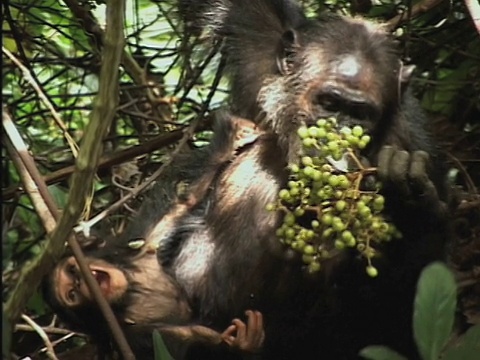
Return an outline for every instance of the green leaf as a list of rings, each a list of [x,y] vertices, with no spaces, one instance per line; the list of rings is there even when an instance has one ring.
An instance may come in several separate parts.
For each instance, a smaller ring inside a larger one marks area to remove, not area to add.
[[[414,336],[420,353],[424,360],[437,360],[451,333],[454,320],[454,313],[456,305],[456,286],[454,276],[444,264],[439,262],[435,262],[427,266],[422,272],[418,281],[413,320]]]
[[[170,354],[160,334],[157,330],[154,330],[152,336],[153,336],[154,354],[154,359],[157,360],[174,360],[172,356]]]
[[[373,360],[408,360],[406,358],[395,351],[385,346],[378,346],[369,346],[365,348],[360,351],[359,355],[366,359]]]
[[[469,329],[454,345],[448,347],[442,359],[443,360],[477,360],[480,356],[480,324],[477,324]]]

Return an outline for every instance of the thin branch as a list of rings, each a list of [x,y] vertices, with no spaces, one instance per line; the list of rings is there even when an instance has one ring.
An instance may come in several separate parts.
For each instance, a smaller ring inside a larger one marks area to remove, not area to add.
[[[72,334],[76,336],[86,336],[86,335],[79,333],[77,333],[71,330],[56,327],[52,326],[42,326],[43,331],[48,334],[61,335],[68,335]],[[23,324],[16,324],[15,327],[15,331],[23,331],[27,332],[31,331],[35,331],[31,326]]]
[[[473,180],[470,176],[467,170],[463,165],[461,161],[451,153],[447,151],[447,155],[450,160],[454,163],[461,172],[463,176],[467,186],[468,190],[469,193],[473,194],[477,194],[477,188]]]
[[[130,199],[134,197],[143,191],[161,175],[166,167],[169,166],[176,156],[183,148],[186,143],[193,134],[199,123],[208,109],[211,101],[213,97],[221,79],[225,64],[225,60],[223,56],[219,65],[212,85],[205,101],[202,105],[202,107],[196,118],[194,119],[186,130],[182,139],[175,150],[171,155],[170,158],[145,181],[134,189],[124,197],[119,200],[107,209],[88,221],[78,225],[75,230],[79,232],[82,231],[86,234],[88,234],[92,226],[103,219],[109,214],[117,209]]]
[[[78,157],[78,146],[75,141],[69,133],[67,127],[61,118],[60,114],[56,110],[55,108],[41,88],[36,82],[28,69],[8,50],[4,47],[2,47],[2,52],[9,57],[11,61],[17,65],[21,70],[25,78],[31,85],[37,93],[39,97],[46,106],[50,111],[55,122],[61,129],[70,148],[74,157]]]
[[[54,214],[51,213],[50,208],[57,206],[52,200],[46,185],[37,169],[33,160],[30,155],[24,142],[5,108],[2,111],[2,119],[5,135],[4,143],[8,153],[14,164],[19,174],[25,190],[29,194],[32,203],[47,233],[52,233],[56,225]],[[47,204],[48,199],[53,203]]]
[[[65,3],[77,19],[78,19],[86,33],[91,37],[95,39],[94,44],[96,50],[100,51],[104,45],[105,34],[95,18],[87,8],[79,4],[77,0],[64,0]],[[148,99],[152,105],[152,110],[156,112],[156,106],[154,106],[157,98],[152,90],[151,81],[147,81],[147,77],[145,71],[135,60],[132,55],[123,50],[122,54],[121,63],[126,72],[133,80],[137,84],[145,86]]]
[[[68,334],[67,334],[56,340],[51,342],[53,347],[54,347],[63,342],[76,335],[75,333],[71,332]],[[46,348],[42,348],[36,353],[42,353],[46,351],[47,350]],[[60,355],[61,358],[63,358],[62,353]]]
[[[183,134],[183,130],[175,130],[165,134],[159,135],[148,141],[136,146],[116,152],[109,153],[100,157],[98,168],[110,168],[111,166],[119,164],[138,156],[152,152],[166,146],[173,144],[182,138]],[[71,165],[44,176],[44,181],[49,185],[65,179],[73,173],[75,169],[75,165]],[[17,193],[22,191],[17,184],[4,190],[2,195],[4,199],[9,199]],[[201,126],[195,130],[203,130],[204,126]]]
[[[135,197],[147,188],[156,180],[160,177],[176,156],[184,147],[187,142],[192,136],[198,124],[200,116],[193,120],[188,128],[184,131],[183,136],[179,143],[171,155],[151,176],[138,186],[132,189],[129,189],[129,193],[120,199],[103,211],[87,221],[81,222],[75,229],[75,231],[80,232],[81,231],[88,235],[91,227],[108,216],[108,215],[116,210],[129,200]]]
[[[391,31],[392,31],[401,25],[405,21],[416,17],[428,11],[443,2],[445,0],[425,0],[415,5],[409,10],[403,12],[389,20],[386,24],[386,28]]]
[[[49,339],[48,335],[45,332],[42,327],[35,323],[31,318],[24,314],[20,317],[26,322],[33,328],[42,339],[46,347],[46,355],[52,360],[58,360],[55,353],[53,346]]]

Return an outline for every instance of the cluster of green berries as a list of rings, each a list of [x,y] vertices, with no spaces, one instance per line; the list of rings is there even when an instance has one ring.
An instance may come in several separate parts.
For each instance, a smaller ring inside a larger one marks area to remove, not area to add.
[[[298,128],[298,134],[303,144],[298,163],[289,165],[290,175],[287,187],[280,190],[277,203],[268,205],[268,210],[274,211],[281,210],[284,214],[283,223],[277,230],[277,235],[283,243],[302,254],[302,258],[309,272],[313,273],[320,270],[322,261],[330,258],[340,251],[347,249],[356,249],[367,261],[366,272],[373,278],[379,273],[370,260],[376,255],[376,245],[401,236],[397,229],[382,216],[385,200],[378,192],[381,184],[377,183],[374,190],[361,190],[361,182],[365,175],[375,172],[375,168],[363,168],[355,153],[369,145],[370,137],[364,134],[363,128],[359,126],[338,128],[335,118],[317,120],[316,126]],[[339,170],[335,164],[343,159],[348,168]]]

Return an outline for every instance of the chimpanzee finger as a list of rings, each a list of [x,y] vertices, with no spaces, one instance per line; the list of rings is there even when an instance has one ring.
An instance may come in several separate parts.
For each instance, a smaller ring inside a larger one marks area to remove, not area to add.
[[[410,192],[408,180],[408,176],[409,164],[410,156],[408,152],[402,150],[400,151],[396,151],[392,157],[389,166],[389,180],[394,183],[396,188],[404,195],[409,196]]]
[[[236,338],[237,338],[236,342],[240,344],[246,342],[247,340],[247,327],[244,322],[238,319],[234,319],[232,322],[237,328]]]
[[[257,348],[261,348],[265,339],[265,335],[263,318],[263,314],[258,311],[254,312],[257,318],[256,340],[256,342]]]
[[[252,329],[256,329],[257,327],[257,318],[253,310],[248,310],[244,312],[247,317],[247,327],[248,331]]]
[[[437,217],[442,217],[446,214],[447,208],[446,204],[440,200],[436,187],[430,179],[427,172],[427,166],[430,157],[429,154],[423,151],[417,151],[412,154],[412,158],[410,172],[410,179],[412,183],[412,189],[414,193],[419,194],[419,201],[421,201],[425,208],[436,214]]]
[[[237,326],[235,325],[230,325],[221,335],[222,338],[224,342],[226,342],[229,346],[233,346],[235,345],[236,337],[233,335],[235,334],[237,330]]]
[[[412,153],[410,165],[409,176],[411,183],[413,192],[417,194],[425,194],[425,188],[430,181],[427,172],[426,166],[429,160],[429,154],[423,151],[416,151]]]
[[[428,211],[432,214],[434,218],[438,219],[445,218],[448,213],[448,207],[446,203],[440,200],[437,190],[435,186],[432,181],[428,180],[427,181],[423,188],[423,193],[420,197],[421,202],[424,208],[429,210]]]
[[[434,185],[431,181],[427,179],[427,180],[423,185],[422,193],[420,196],[422,202],[423,202],[424,206],[428,208],[432,208],[432,206],[436,206],[440,202],[437,191]]]
[[[246,312],[245,310],[245,315],[247,315],[247,339],[249,343],[256,346],[259,331],[258,330],[258,320],[256,312],[255,312],[251,310],[247,310]]]
[[[385,146],[383,147],[382,147],[378,155],[377,173],[379,177],[380,180],[383,181],[387,180],[389,176],[389,171],[391,160],[394,154],[395,150],[393,147],[389,146]]]

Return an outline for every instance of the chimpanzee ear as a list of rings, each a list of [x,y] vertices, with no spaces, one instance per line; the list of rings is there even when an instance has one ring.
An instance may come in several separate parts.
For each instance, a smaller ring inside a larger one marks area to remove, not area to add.
[[[277,57],[277,65],[279,72],[283,75],[290,73],[292,64],[292,60],[299,46],[298,41],[298,35],[294,29],[289,29],[283,33],[281,40],[280,47]]]

